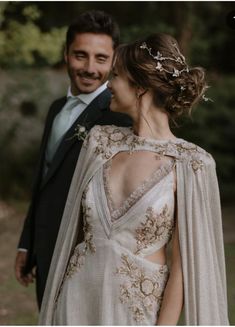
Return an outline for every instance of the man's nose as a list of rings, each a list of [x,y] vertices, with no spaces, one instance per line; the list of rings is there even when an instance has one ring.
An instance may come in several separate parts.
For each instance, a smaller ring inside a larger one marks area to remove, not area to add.
[[[87,72],[90,73],[95,73],[96,71],[95,67],[95,63],[94,60],[90,59],[89,58],[86,62],[86,67],[85,67]]]

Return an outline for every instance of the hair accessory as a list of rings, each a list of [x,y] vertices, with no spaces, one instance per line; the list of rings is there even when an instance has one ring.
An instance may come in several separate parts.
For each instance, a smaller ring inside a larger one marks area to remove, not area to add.
[[[210,102],[208,101],[215,102],[210,98],[206,97],[204,93],[202,96],[202,99],[206,102]]]
[[[187,64],[186,63],[185,58],[180,52],[176,44],[174,42],[173,45],[177,51],[179,56],[177,58],[176,56],[170,57],[164,57],[158,50],[157,55],[153,55],[152,52],[152,48],[149,48],[146,43],[147,42],[143,42],[140,47],[142,49],[146,49],[151,57],[158,62],[157,63],[156,69],[160,71],[164,71],[170,74],[174,77],[179,77],[182,72],[189,72],[189,69]],[[179,63],[184,66],[186,67],[181,70],[179,70],[175,68],[173,68],[173,71],[170,71],[163,67],[163,66],[162,62],[166,60],[168,60],[173,61]]]

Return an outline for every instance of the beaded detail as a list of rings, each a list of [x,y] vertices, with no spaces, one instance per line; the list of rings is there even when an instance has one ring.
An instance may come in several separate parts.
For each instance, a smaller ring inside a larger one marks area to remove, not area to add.
[[[80,244],[77,245],[74,250],[73,254],[70,259],[69,264],[67,268],[66,275],[66,277],[71,277],[75,272],[79,270],[84,263],[84,260],[86,255],[88,251],[92,253],[96,253],[96,248],[93,239],[92,226],[88,222],[88,221],[90,217],[90,212],[91,208],[87,206],[85,199],[86,199],[86,195],[88,191],[87,187],[83,194],[82,199],[83,218],[84,224],[83,228],[84,234],[84,247],[81,251],[79,248]]]
[[[204,166],[204,164],[202,160],[191,160],[191,165],[194,171],[194,172],[198,172],[197,171],[202,169]]]
[[[103,174],[104,186],[111,217],[112,222],[113,221],[117,220],[125,214],[134,204],[138,202],[141,197],[149,190],[168,174],[171,172],[175,164],[173,160],[169,160],[169,162],[159,168],[148,178],[131,193],[120,207],[116,209],[114,204],[113,199],[109,185],[108,178],[109,180],[111,165],[111,159],[104,164],[103,170]]]
[[[135,321],[138,323],[144,322],[145,312],[158,312],[160,308],[162,300],[163,294],[164,289],[168,278],[168,270],[167,266],[161,266],[151,273],[147,273],[144,268],[140,267],[132,260],[125,254],[121,254],[121,259],[122,265],[116,270],[116,274],[120,276],[124,280],[120,287],[120,299],[121,303],[126,304],[131,312]]]
[[[182,139],[170,140],[161,140],[149,139],[142,137],[140,137],[134,134],[132,128],[122,127],[118,127],[113,125],[109,125],[101,126],[97,125],[96,127],[92,129],[92,137],[95,143],[94,146],[94,151],[96,155],[100,155],[104,160],[110,159],[115,152],[116,154],[117,148],[123,148],[132,152],[141,148],[145,148],[145,150],[151,150],[161,155],[168,155],[173,157],[179,160],[185,160],[189,159],[198,160],[198,157],[211,158],[210,154],[198,146],[192,143],[190,143]]]
[[[170,215],[167,204],[165,205],[162,210],[159,214],[155,213],[152,207],[147,208],[146,215],[145,214],[146,219],[143,223],[142,221],[140,225],[137,229],[136,227],[135,233],[136,233],[135,237],[137,244],[137,249],[134,254],[139,254],[142,250],[156,243],[156,242],[160,242],[164,240],[164,244],[169,242],[171,238],[173,230],[174,224],[174,218]]]

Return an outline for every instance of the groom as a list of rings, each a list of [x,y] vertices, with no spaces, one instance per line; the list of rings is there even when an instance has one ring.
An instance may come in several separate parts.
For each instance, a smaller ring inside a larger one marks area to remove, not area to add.
[[[34,272],[36,266],[36,289],[39,308],[41,304],[51,260],[71,181],[82,143],[75,135],[77,125],[83,125],[88,132],[94,125],[114,124],[124,126],[130,125],[130,120],[124,115],[109,111],[110,93],[106,87],[112,61],[113,53],[119,41],[119,30],[117,25],[108,14],[98,11],[90,11],[79,16],[78,21],[70,26],[67,32],[65,55],[70,84],[66,97],[56,100],[51,106],[47,118],[43,135],[31,202],[20,239],[15,265],[16,278],[22,285],[27,286],[35,277]]]

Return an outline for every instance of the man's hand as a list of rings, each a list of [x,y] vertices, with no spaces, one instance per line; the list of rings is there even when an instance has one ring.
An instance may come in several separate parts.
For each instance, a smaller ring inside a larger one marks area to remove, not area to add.
[[[29,283],[31,283],[34,281],[35,275],[33,272],[26,274],[24,273],[24,269],[26,264],[28,252],[26,251],[21,251],[19,250],[16,256],[15,265],[15,275],[20,284],[27,287]]]

